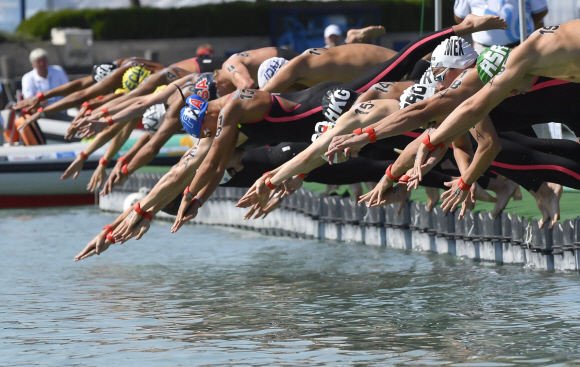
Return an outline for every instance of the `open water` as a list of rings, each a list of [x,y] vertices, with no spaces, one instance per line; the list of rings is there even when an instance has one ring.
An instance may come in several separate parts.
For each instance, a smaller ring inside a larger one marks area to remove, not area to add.
[[[140,366],[213,365],[368,365],[539,366],[580,364],[580,277],[575,273],[550,273],[514,267],[487,265],[440,255],[415,253],[350,244],[339,244],[268,237],[249,232],[215,227],[185,226],[176,234],[169,234],[169,222],[157,221],[143,240],[112,246],[106,253],[75,263],[73,258],[113,215],[101,214],[95,207],[30,210],[0,210],[0,366],[27,365]]]

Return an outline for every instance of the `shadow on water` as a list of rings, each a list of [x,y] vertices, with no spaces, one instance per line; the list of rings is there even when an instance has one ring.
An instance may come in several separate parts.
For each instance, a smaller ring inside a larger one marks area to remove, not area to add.
[[[72,259],[102,226],[114,219],[92,208],[27,211],[0,211],[0,230],[6,235],[0,250],[2,312],[0,316],[0,361],[3,366],[39,363],[45,365],[101,365],[108,363],[128,365],[190,364],[311,365],[389,365],[398,364],[484,366],[570,364],[579,363],[580,294],[578,276],[562,273],[550,274],[513,267],[490,266],[441,255],[411,253],[373,247],[265,237],[252,233],[221,228],[185,226],[178,234],[169,235],[170,223],[156,222],[144,240],[114,246],[104,254],[75,264]]]

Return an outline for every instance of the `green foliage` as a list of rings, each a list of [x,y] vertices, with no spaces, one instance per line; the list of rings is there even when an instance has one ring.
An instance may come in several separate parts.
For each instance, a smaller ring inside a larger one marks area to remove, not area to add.
[[[46,40],[50,39],[50,29],[57,27],[75,27],[93,30],[95,40],[147,39],[231,36],[266,36],[270,34],[270,10],[284,8],[322,8],[368,6],[378,6],[381,10],[382,25],[390,32],[405,31],[417,31],[420,27],[421,0],[398,0],[378,1],[361,2],[343,1],[321,2],[295,1],[291,2],[239,2],[203,5],[190,8],[159,9],[155,8],[99,9],[72,10],[68,9],[55,12],[40,12],[21,23],[16,31],[17,36]],[[453,0],[444,0],[444,24],[453,25]],[[433,0],[426,0],[426,20],[425,29],[433,29]]]

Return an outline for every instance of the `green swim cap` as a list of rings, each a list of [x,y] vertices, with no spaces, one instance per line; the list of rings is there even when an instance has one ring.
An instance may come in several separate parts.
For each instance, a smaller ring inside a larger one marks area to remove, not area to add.
[[[481,53],[477,59],[477,68],[480,80],[485,84],[486,84],[496,75],[500,72],[507,59],[509,54],[512,50],[507,47],[503,46],[492,46],[487,48]]]

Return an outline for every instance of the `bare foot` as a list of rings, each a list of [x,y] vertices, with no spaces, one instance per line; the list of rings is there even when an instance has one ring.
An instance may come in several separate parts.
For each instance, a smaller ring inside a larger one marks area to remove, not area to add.
[[[496,203],[492,215],[494,219],[504,210],[516,190],[519,189],[519,185],[512,181],[504,181],[496,180],[498,184],[497,188],[493,191],[496,192]]]
[[[507,24],[504,20],[499,17],[494,15],[478,16],[472,14],[468,14],[465,18],[463,22],[457,26],[454,26],[454,31],[457,36],[483,31],[495,29],[507,29]]]
[[[539,189],[536,192],[530,191],[536,200],[543,217],[538,224],[541,229],[546,223],[550,222],[549,228],[552,228],[555,223],[560,219],[560,208],[559,203],[563,190],[561,185],[553,183],[549,183],[543,182]]]
[[[513,193],[512,197],[514,201],[520,201],[524,198],[523,197],[520,186],[518,185],[516,189]]]
[[[370,26],[365,28],[359,29],[352,29],[348,31],[345,43],[349,44],[350,43],[366,43],[371,41],[375,38],[385,33],[385,28],[382,26]]]
[[[439,188],[427,187],[425,187],[425,191],[427,195],[428,200],[427,205],[427,211],[430,212],[437,204],[439,200],[440,192]]]
[[[512,197],[515,201],[519,201],[523,198],[521,190],[519,186],[518,186],[514,192],[512,196]],[[506,181],[510,181],[510,182],[512,181],[504,176],[498,174],[497,177],[498,180]]]
[[[476,182],[476,192],[475,190],[476,196],[476,200],[479,201],[494,203],[498,201],[497,200],[496,198],[490,194],[484,189]]]

